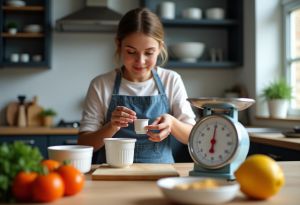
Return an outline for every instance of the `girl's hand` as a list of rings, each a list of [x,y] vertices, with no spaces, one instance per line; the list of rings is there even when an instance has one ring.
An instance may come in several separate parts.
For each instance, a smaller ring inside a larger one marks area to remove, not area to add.
[[[159,142],[163,140],[168,137],[171,132],[173,117],[172,116],[168,114],[164,114],[156,119],[155,120],[151,125],[146,126],[146,129],[148,129],[147,135],[149,136],[149,140],[155,142]],[[160,132],[152,132],[152,130],[158,131]]]
[[[128,125],[128,123],[133,123],[133,122],[137,117],[136,118],[136,114],[134,111],[123,106],[117,106],[115,110],[112,112],[111,121],[111,125],[116,128],[119,129],[122,127],[127,127]]]

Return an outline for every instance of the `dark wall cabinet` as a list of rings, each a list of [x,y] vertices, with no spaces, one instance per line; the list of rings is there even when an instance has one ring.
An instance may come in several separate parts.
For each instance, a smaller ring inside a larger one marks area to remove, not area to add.
[[[26,4],[22,6],[16,5],[12,5],[7,2],[14,2],[12,1],[0,0],[1,5],[0,14],[0,25],[1,29],[0,38],[0,68],[18,67],[23,68],[29,67],[32,68],[50,68],[51,33],[50,14],[50,0],[22,0]],[[13,29],[8,28],[17,26],[16,34]]]
[[[23,135],[21,136],[0,136],[0,143],[6,142],[10,143],[11,142],[17,141],[21,141],[29,145],[36,147],[38,147],[41,153],[44,157],[44,158],[48,158],[48,153],[47,148],[48,146],[61,145],[72,145],[77,144],[77,140],[78,136],[76,135],[33,135],[35,136],[29,135]]]
[[[178,0],[172,0],[175,4],[175,18],[170,20],[165,19],[161,19],[165,29],[166,35],[166,40],[167,46],[176,42],[192,42],[196,41],[205,43],[205,50],[203,55],[196,61],[198,62],[188,63],[182,62],[175,59],[171,59],[166,67],[175,68],[208,68],[212,67],[219,68],[233,68],[242,66],[243,62],[243,0],[184,0],[186,1]],[[185,8],[196,7],[202,9],[202,19],[190,20],[182,17],[182,12]],[[225,9],[225,19],[214,20],[206,18],[205,14],[207,9],[217,7]],[[141,0],[141,5],[146,7],[158,14],[159,14],[159,6],[164,1],[158,0]],[[216,50],[222,51],[223,60],[212,61],[212,51]]]

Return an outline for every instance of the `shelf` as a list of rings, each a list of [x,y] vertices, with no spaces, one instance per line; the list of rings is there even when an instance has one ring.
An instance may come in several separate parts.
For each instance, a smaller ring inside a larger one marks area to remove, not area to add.
[[[23,6],[19,7],[11,6],[4,6],[1,8],[5,11],[44,11],[44,7],[40,6]]]
[[[44,67],[48,67],[48,63],[43,61],[39,62],[35,62],[21,63],[3,62],[2,65],[3,67],[16,68],[33,68],[42,67],[40,68]]]
[[[161,20],[164,26],[165,25],[166,27],[171,26],[184,26],[188,27],[193,26],[237,26],[239,21],[231,19],[217,20],[213,20],[205,19],[197,20],[181,19],[177,19],[171,20],[163,19]]]
[[[169,60],[166,66],[166,67],[175,68],[235,68],[241,66],[241,63],[228,61],[219,62],[203,61],[199,61],[191,63],[179,61],[171,60]]]
[[[8,33],[1,33],[2,37],[7,38],[40,38],[44,37],[44,34],[42,33],[26,33],[20,32],[18,33],[13,35]]]

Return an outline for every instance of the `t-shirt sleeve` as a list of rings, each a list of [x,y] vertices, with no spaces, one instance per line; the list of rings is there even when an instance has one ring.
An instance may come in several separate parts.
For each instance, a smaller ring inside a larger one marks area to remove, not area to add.
[[[176,73],[173,78],[172,83],[171,93],[172,93],[170,97],[171,99],[171,104],[172,112],[173,116],[180,120],[181,121],[194,125],[195,123],[195,115],[192,109],[190,104],[187,100],[188,96],[182,79],[180,75]]]
[[[103,98],[101,96],[101,88],[102,87],[97,84],[96,80],[93,80],[90,84],[90,85],[87,92],[84,104],[80,126],[80,132],[87,131],[96,131],[100,129],[103,125],[105,120],[105,113],[104,102],[101,102]]]

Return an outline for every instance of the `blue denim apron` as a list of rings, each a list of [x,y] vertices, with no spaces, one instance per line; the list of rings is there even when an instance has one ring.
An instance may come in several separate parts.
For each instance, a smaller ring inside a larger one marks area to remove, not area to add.
[[[111,120],[111,115],[117,106],[124,106],[135,111],[138,119],[145,119],[145,118],[149,119],[149,125],[158,117],[165,113],[169,113],[169,106],[167,97],[162,83],[155,69],[152,69],[152,74],[159,92],[159,94],[154,96],[135,96],[119,95],[119,90],[121,83],[122,78],[122,74],[120,70],[117,73],[116,77],[112,96],[110,104],[107,113],[106,119],[106,123]],[[135,145],[134,160],[135,163],[174,163],[174,159],[172,154],[171,143],[171,135],[162,141],[160,142],[153,142],[148,139],[149,136],[145,134],[139,135],[135,134],[134,127],[133,123],[130,123],[128,127],[122,128],[112,137],[117,138],[136,138],[137,140]],[[102,147],[97,155],[97,159],[93,159],[94,163],[106,163],[105,154],[105,147]]]

